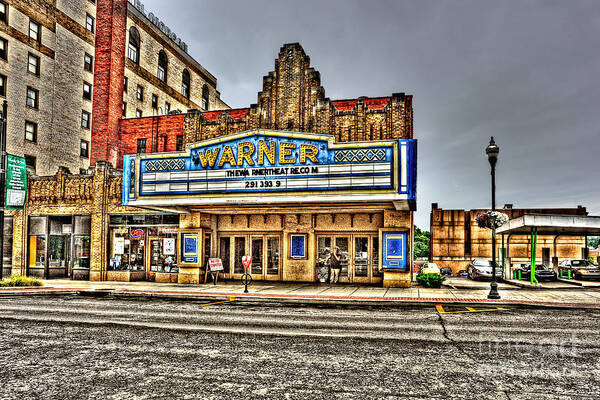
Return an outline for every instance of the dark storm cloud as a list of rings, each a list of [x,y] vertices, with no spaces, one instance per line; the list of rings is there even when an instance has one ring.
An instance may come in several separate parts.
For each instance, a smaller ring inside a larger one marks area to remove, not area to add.
[[[600,4],[596,1],[314,1],[171,1],[145,0],[146,8],[153,11],[189,44],[190,54],[218,78],[222,97],[231,107],[242,107],[256,102],[263,76],[273,68],[273,61],[283,43],[299,41],[321,74],[326,93],[331,99],[387,95],[396,92],[414,94],[415,138],[419,139],[419,176],[417,225],[428,228],[430,203],[437,202],[444,208],[473,208],[490,206],[489,166],[483,152],[490,136],[494,136],[501,149],[497,178],[498,204],[513,203],[518,207],[572,207],[582,203],[593,214],[600,214],[599,160],[600,140],[600,51]]]

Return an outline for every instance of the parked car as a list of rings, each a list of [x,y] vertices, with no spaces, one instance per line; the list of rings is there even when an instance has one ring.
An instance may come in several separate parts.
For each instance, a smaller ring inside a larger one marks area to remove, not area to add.
[[[427,274],[440,274],[440,268],[435,263],[431,262],[425,262],[421,268],[420,273]]]
[[[571,277],[575,279],[600,279],[600,269],[598,265],[594,264],[588,260],[584,259],[564,259],[559,265],[559,274],[562,270],[562,277],[568,277],[568,271],[571,271]]]
[[[444,276],[452,276],[453,273],[451,268],[449,267],[442,267],[440,270],[440,274]]]
[[[557,280],[557,275],[555,271],[548,267],[544,264],[536,264],[535,271],[535,277],[538,281],[547,280],[552,281]],[[514,271],[521,271],[521,280],[531,280],[531,264],[523,264],[523,265],[514,269]]]
[[[469,278],[474,280],[479,279],[492,279],[492,261],[485,259],[476,259],[471,261],[467,268],[467,273]],[[503,278],[503,271],[501,266],[496,263],[496,278]]]
[[[456,276],[461,277],[468,277],[468,275],[467,270],[461,270],[457,272]]]

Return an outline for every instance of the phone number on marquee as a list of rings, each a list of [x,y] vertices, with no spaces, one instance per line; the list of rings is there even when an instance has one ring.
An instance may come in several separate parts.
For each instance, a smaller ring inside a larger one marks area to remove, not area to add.
[[[266,188],[281,187],[283,183],[279,180],[273,181],[258,181],[254,180],[256,181],[249,181],[245,182],[245,188]]]

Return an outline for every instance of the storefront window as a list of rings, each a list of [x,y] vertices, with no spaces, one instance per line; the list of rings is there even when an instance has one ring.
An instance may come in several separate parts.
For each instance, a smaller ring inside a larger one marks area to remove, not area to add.
[[[90,236],[75,236],[73,240],[74,254],[74,258],[73,269],[89,269],[90,265]]]
[[[29,245],[30,243],[30,261],[29,266],[33,268],[43,268],[45,265],[46,241],[45,236],[30,236]]]
[[[157,272],[174,273],[178,273],[178,268],[176,263],[177,257],[176,253],[177,247],[177,228],[148,228],[150,260],[150,271],[153,273]]]
[[[145,271],[147,279],[153,280],[156,273],[178,273],[177,258],[177,241],[179,216],[175,214],[134,214],[130,215],[111,215],[109,219],[111,227],[111,240],[109,270],[136,271]]]
[[[109,269],[116,270],[120,270],[141,271],[145,270],[144,265],[144,254],[145,230],[141,228],[129,228],[112,228],[111,259],[109,265]]]

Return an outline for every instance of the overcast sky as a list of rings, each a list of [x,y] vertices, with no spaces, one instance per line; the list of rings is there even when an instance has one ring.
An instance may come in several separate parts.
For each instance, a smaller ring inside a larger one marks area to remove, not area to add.
[[[438,202],[441,208],[471,209],[491,206],[489,165],[483,151],[492,135],[501,149],[497,169],[497,204],[514,203],[515,207],[565,207],[586,206],[591,215],[600,213],[600,1],[507,1],[477,1],[251,0],[230,1],[170,0],[145,0],[146,11],[152,11],[189,44],[189,53],[217,77],[222,98],[232,107],[245,107],[256,102],[263,76],[273,69],[273,64],[282,43],[300,42],[321,76],[326,95],[332,99],[390,95],[396,91],[414,95],[414,137],[419,140],[417,225],[428,230],[431,202]]]

